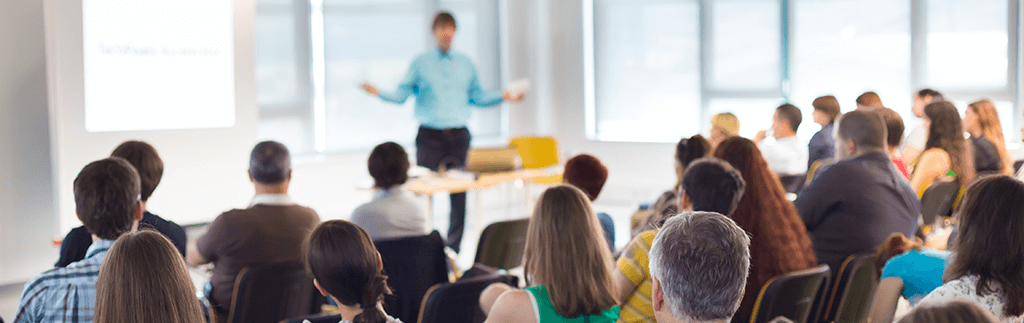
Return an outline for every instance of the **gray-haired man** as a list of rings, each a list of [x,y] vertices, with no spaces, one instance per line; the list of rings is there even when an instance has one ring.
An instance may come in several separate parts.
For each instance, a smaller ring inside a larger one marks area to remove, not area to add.
[[[749,239],[745,232],[726,216],[711,212],[687,212],[668,219],[654,240],[650,252],[650,272],[653,277],[652,299],[657,322],[729,322],[739,307],[749,271],[750,260]]]

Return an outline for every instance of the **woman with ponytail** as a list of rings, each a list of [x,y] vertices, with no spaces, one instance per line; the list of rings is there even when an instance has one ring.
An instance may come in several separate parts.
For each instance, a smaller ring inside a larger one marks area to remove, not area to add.
[[[341,323],[401,323],[400,321],[387,315],[384,311],[382,304],[385,295],[392,294],[387,284],[387,277],[383,272],[382,260],[373,242],[365,231],[350,222],[341,220],[333,220],[321,223],[312,233],[307,244],[305,259],[307,268],[314,278],[314,284],[323,295],[331,297],[339,306],[340,314],[342,318]]]

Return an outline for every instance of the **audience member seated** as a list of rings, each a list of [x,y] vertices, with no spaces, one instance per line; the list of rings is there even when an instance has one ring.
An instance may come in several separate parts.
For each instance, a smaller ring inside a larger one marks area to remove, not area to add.
[[[711,127],[708,140],[709,140],[712,148],[717,146],[722,141],[730,137],[738,136],[740,127],[738,118],[734,114],[727,112],[714,115],[711,119]]]
[[[653,303],[656,321],[662,323],[678,323],[729,322],[739,306],[747,282],[748,268],[752,262],[749,247],[752,243],[744,231],[728,218],[720,214],[705,212],[683,213],[666,221],[665,225],[658,234],[650,250],[651,272],[653,279]]]
[[[878,94],[872,91],[867,91],[856,98],[857,111],[864,109],[869,110],[873,110],[879,108],[884,107],[880,98]]]
[[[256,194],[249,208],[228,211],[218,216],[209,226],[207,233],[189,245],[187,262],[194,267],[212,262],[214,267],[210,283],[210,300],[218,316],[226,316],[231,300],[233,287],[238,273],[247,266],[295,261],[301,261],[303,241],[320,221],[316,212],[311,209],[296,205],[287,193],[291,177],[290,154],[284,145],[270,140],[256,145],[251,154],[249,172],[250,180],[254,185]]]
[[[740,173],[725,161],[715,158],[702,158],[691,163],[683,177],[681,188],[680,210],[704,211],[730,214],[735,210],[745,190],[746,184]],[[652,277],[649,273],[648,253],[658,231],[656,228],[662,227],[664,220],[652,224],[654,229],[643,232],[629,244],[617,262],[616,281],[618,288],[618,300],[622,305],[621,322],[649,322],[654,320],[654,310],[651,303]]]
[[[680,210],[679,207],[680,203],[678,189],[683,179],[683,175],[689,165],[695,160],[706,157],[712,152],[711,145],[702,135],[695,135],[694,136],[680,140],[676,147],[675,156],[675,168],[677,180],[673,188],[664,192],[655,203],[650,206],[644,217],[631,220],[631,238],[635,237],[642,232],[649,230],[653,228],[652,223],[661,223],[668,217],[678,214]]]
[[[172,221],[168,221],[146,210],[147,201],[161,180],[163,172],[163,163],[155,149],[147,143],[138,141],[127,141],[118,146],[110,156],[124,158],[135,168],[141,179],[141,196],[143,216],[139,226],[153,228],[170,239],[179,252],[182,258],[185,257],[187,238],[184,229]],[[86,252],[92,243],[92,238],[90,233],[83,225],[70,231],[61,243],[60,258],[57,263],[56,267],[64,267],[71,263],[84,259]]]
[[[922,204],[909,185],[895,169],[886,150],[886,127],[881,117],[872,112],[855,111],[846,114],[839,119],[836,135],[837,155],[838,162],[820,172],[799,194],[794,203],[812,239],[815,252],[819,263],[827,264],[832,268],[833,278],[844,260],[854,254],[873,253],[876,247],[895,231],[910,237],[915,232]]]
[[[928,138],[928,127],[926,122],[913,128],[903,143],[904,147],[901,147],[901,153],[906,160],[911,161],[916,161],[925,148]],[[944,101],[943,94],[931,89],[922,89],[915,94],[914,99],[914,104],[912,111],[916,117],[926,120],[925,107],[931,103]]]
[[[403,189],[402,185],[407,181],[410,164],[408,156],[404,149],[398,144],[391,142],[387,142],[379,145],[372,150],[368,162],[369,173],[374,179],[374,195],[373,200],[356,208],[352,216],[352,222],[367,232],[373,240],[390,239],[414,236],[421,236],[429,233],[429,225],[427,219],[427,207],[421,200],[411,193]]]
[[[901,296],[907,299],[911,306],[915,305],[930,292],[942,285],[942,278],[949,255],[949,251],[924,248],[920,242],[907,239],[902,233],[893,233],[888,239],[879,246],[876,255],[876,265],[880,273],[880,280],[872,307],[871,314],[871,322],[892,322],[897,308],[898,301]]]
[[[899,320],[898,323],[995,323],[999,322],[995,316],[977,304],[961,300],[957,300],[942,304],[922,306],[916,308]]]
[[[1024,317],[1024,272],[1020,269],[1024,260],[1024,235],[1019,234],[1024,230],[1024,183],[1004,175],[990,175],[979,179],[970,185],[965,192],[959,215],[959,233],[952,247],[953,256],[944,275],[945,284],[931,292],[919,304],[941,304],[954,300],[967,300],[978,304],[990,311],[1003,322],[1021,322]]]
[[[88,249],[84,259],[61,268],[54,268],[27,282],[22,293],[18,313],[13,323],[60,322],[92,322],[94,315],[97,277],[108,250],[121,235],[135,230],[143,216],[142,202],[139,198],[141,190],[139,176],[129,162],[119,157],[112,157],[87,164],[80,172],[73,183],[77,216],[91,234],[94,241]]]
[[[786,193],[779,180],[768,168],[768,164],[761,156],[758,147],[751,141],[744,138],[734,137],[723,142],[715,151],[714,156],[728,162],[741,173],[746,184],[746,189],[735,211],[729,216],[751,236],[751,267],[742,304],[733,321],[738,322],[748,322],[760,289],[771,279],[782,274],[814,267],[818,264],[812,244],[806,228],[792,203],[785,197]]]
[[[840,115],[840,106],[838,100],[833,96],[829,95],[816,98],[812,103],[814,122],[822,126],[821,130],[814,134],[808,145],[809,156],[807,164],[809,170],[815,161],[823,161],[833,158],[835,153],[835,145],[832,136],[835,118]]]
[[[563,183],[575,186],[584,192],[589,197],[591,202],[597,198],[601,191],[608,177],[608,169],[596,157],[586,154],[582,154],[572,158],[566,162],[563,174]],[[598,220],[610,250],[614,253],[615,247],[614,241],[615,233],[614,222],[610,215],[603,213],[597,213]]]
[[[488,315],[486,322],[589,322],[593,323],[614,322],[619,318],[619,309],[615,296],[611,256],[603,246],[600,229],[585,193],[572,186],[560,185],[546,190],[539,199],[528,228],[524,260],[528,288],[516,289],[500,283],[489,286],[480,296],[481,309]]]
[[[773,118],[773,123],[771,127],[772,135],[776,140],[772,145],[763,142],[767,135],[767,131],[759,131],[753,140],[758,144],[764,158],[773,172],[779,176],[804,174],[807,170],[807,161],[809,157],[808,146],[797,137],[796,132],[802,120],[801,111],[795,106],[791,104],[784,104],[776,109]]]
[[[928,125],[927,140],[924,153],[921,154],[912,174],[911,186],[920,197],[928,187],[936,181],[942,179],[957,179],[963,187],[967,186],[975,176],[974,159],[967,141],[963,136],[963,126],[958,112],[952,103],[944,101],[929,104],[925,108],[925,124]]]
[[[304,258],[307,268],[314,278],[314,284],[322,295],[330,297],[339,307],[341,322],[374,323],[402,323],[386,314],[383,303],[385,295],[390,295],[391,291],[387,283],[388,276],[384,274],[381,257],[368,233],[352,223],[341,220],[331,220],[318,225],[310,236]]]
[[[910,174],[906,160],[901,156],[897,150],[903,140],[904,124],[901,116],[896,112],[888,108],[881,107],[871,111],[880,114],[885,123],[887,135],[887,149],[892,162],[908,182],[910,180]]]
[[[970,133],[970,137],[974,150],[974,161],[977,174],[996,174],[1013,175],[1013,162],[1006,148],[1000,121],[996,108],[990,100],[981,100],[970,104],[966,110],[963,121],[964,131]]]
[[[110,248],[103,262],[96,284],[96,313],[93,322],[98,323],[158,322],[177,323],[202,323],[206,322],[189,273],[183,259],[169,240],[158,232],[145,230],[123,234]]]

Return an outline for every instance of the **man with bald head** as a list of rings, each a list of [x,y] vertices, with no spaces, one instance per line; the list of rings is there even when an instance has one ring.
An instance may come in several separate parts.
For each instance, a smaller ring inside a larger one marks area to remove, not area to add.
[[[210,224],[207,233],[189,246],[186,259],[190,266],[196,266],[213,262],[214,268],[211,283],[210,300],[218,315],[226,318],[227,310],[231,303],[232,292],[236,277],[243,268],[256,265],[301,261],[302,243],[320,221],[316,212],[309,208],[297,205],[288,195],[291,173],[290,155],[287,148],[278,142],[266,141],[257,144],[251,153],[248,173],[256,194],[248,208],[231,210],[220,215]]]
[[[846,258],[851,255],[874,252],[876,246],[894,232],[900,232],[910,237],[916,229],[921,204],[916,194],[890,160],[886,147],[887,129],[882,117],[873,112],[857,110],[844,115],[839,119],[834,136],[838,162],[820,171],[800,193],[794,203],[810,234],[818,261],[829,265],[835,273]]]

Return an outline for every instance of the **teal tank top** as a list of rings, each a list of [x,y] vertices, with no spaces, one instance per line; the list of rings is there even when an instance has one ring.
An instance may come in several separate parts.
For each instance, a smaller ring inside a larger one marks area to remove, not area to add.
[[[582,315],[572,318],[566,318],[557,313],[552,304],[546,286],[540,285],[524,288],[531,293],[536,301],[538,318],[538,323],[555,323],[559,322],[574,323],[612,323],[617,321],[620,315],[620,306],[615,306],[596,315]]]

